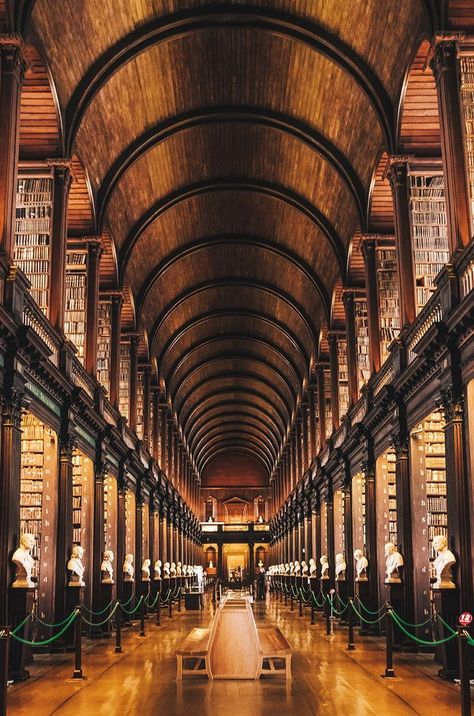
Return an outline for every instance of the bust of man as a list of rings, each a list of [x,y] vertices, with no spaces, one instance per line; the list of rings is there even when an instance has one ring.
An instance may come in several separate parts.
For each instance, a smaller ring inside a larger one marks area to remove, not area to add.
[[[123,568],[122,568],[124,580],[126,582],[134,582],[134,577],[133,554],[126,554],[124,559]]]
[[[335,569],[336,579],[340,581],[345,580],[346,576],[346,570],[347,566],[343,553],[337,553],[335,559]]]
[[[289,564],[289,567],[290,575],[294,575],[294,563],[292,560]]]
[[[367,581],[367,575],[368,561],[361,549],[356,549],[354,552],[354,558],[356,562],[356,581]]]
[[[289,563],[285,563],[285,574],[290,574],[291,570],[290,565]]]
[[[435,583],[433,585],[433,589],[454,589],[456,586],[452,580],[452,568],[456,561],[454,554],[449,550],[447,540],[444,535],[436,535],[433,539],[433,545],[438,554],[433,563],[436,579]]]
[[[316,562],[312,557],[309,562],[309,567],[310,577],[312,578],[316,577],[316,573],[317,569]]]
[[[308,572],[308,566],[305,560],[304,559],[301,563],[301,572],[303,577],[306,577]]]
[[[20,536],[20,545],[15,551],[12,556],[12,561],[16,567],[15,579],[12,585],[13,588],[31,588],[35,586],[31,578],[31,575],[34,563],[34,559],[31,555],[31,551],[35,545],[35,538],[33,534],[25,533]]]
[[[155,580],[160,579],[161,579],[161,573],[162,563],[159,559],[155,561],[154,568],[154,576]]]
[[[385,543],[386,571],[386,576],[385,583],[400,583],[401,581],[400,575],[398,569],[404,564],[402,555],[397,550],[396,546],[391,542]]]
[[[183,577],[187,577],[187,566],[185,563],[182,567],[182,575]]]
[[[169,562],[165,562],[163,570],[164,574],[164,578],[170,578],[170,564]]]
[[[82,587],[86,585],[82,578],[85,570],[82,560],[84,553],[84,549],[79,545],[75,545],[72,550],[71,555],[66,568],[71,572],[68,586],[73,587]]]
[[[177,577],[181,577],[182,575],[182,563],[180,562],[178,562],[176,568],[176,573]]]
[[[105,550],[103,554],[103,558],[101,566],[102,582],[104,584],[113,584],[113,567],[114,555],[111,550]]]
[[[171,577],[175,577],[176,575],[176,563],[174,562],[172,562],[170,567],[170,571]]]
[[[294,572],[295,576],[300,576],[301,570],[300,564],[299,561],[296,560],[294,563]]]
[[[188,577],[193,577],[194,575],[194,570],[193,566],[189,565],[188,564],[187,571]]]
[[[150,570],[151,560],[146,558],[143,562],[141,569],[141,575],[142,581],[150,581]]]
[[[325,580],[329,579],[329,564],[328,559],[326,555],[322,555],[320,559],[321,571],[321,579]]]

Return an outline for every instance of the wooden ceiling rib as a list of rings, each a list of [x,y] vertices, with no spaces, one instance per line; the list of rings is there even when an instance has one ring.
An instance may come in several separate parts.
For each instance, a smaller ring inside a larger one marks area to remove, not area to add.
[[[327,327],[344,327],[343,288],[365,283],[360,243],[362,232],[394,233],[390,190],[383,176],[385,152],[395,150],[396,113],[408,65],[415,56],[406,84],[399,130],[401,149],[427,154],[439,150],[439,125],[432,103],[436,98],[432,77],[422,69],[426,45],[417,46],[434,21],[428,3],[411,0],[391,4],[373,0],[317,2],[313,0],[225,0],[211,4],[206,0],[81,0],[80,8],[69,0],[36,0],[31,6],[31,29],[52,72],[64,120],[66,156],[73,154],[74,183],[69,201],[69,234],[76,237],[97,232],[103,240],[100,286],[103,291],[121,288],[124,294],[123,329],[140,334],[140,362],[155,362],[185,441],[202,471],[228,456],[231,462],[252,456],[268,478],[288,433],[313,359],[327,357]],[[27,84],[22,112],[22,152],[60,154],[59,132],[52,134],[53,97],[38,55],[38,83]],[[451,23],[462,11],[451,3]],[[40,90],[48,99],[37,111]]]

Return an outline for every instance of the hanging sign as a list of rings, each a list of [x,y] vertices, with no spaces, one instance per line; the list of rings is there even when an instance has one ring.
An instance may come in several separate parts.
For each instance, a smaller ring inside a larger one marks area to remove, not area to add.
[[[459,617],[458,621],[461,626],[466,627],[470,626],[473,620],[473,616],[471,613],[467,612],[463,612]]]

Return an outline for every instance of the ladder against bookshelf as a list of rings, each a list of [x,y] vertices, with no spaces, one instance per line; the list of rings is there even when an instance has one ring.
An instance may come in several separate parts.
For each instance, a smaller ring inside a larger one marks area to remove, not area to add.
[[[325,369],[324,371],[325,377],[324,383],[325,387],[325,422],[326,440],[330,437],[333,431],[332,420],[331,395],[331,379],[329,370]]]
[[[474,54],[468,54],[462,53],[459,59],[460,80],[461,92],[461,103],[463,111],[465,132],[465,149],[467,160],[471,207],[471,225],[473,233],[474,231]]]
[[[20,167],[17,183],[14,252],[13,258],[16,265],[25,273],[31,284],[30,292],[33,298],[45,315],[49,315],[50,283],[51,241],[51,226],[53,191],[53,180],[50,173],[31,170],[27,173],[23,172]]]
[[[388,348],[393,340],[398,337],[400,330],[400,315],[398,281],[395,248],[381,247],[377,247],[376,256],[377,285],[379,316],[379,325],[381,349],[381,359],[383,363],[388,356]]]
[[[112,551],[116,556],[117,550],[117,509],[118,499],[117,480],[114,475],[108,473],[104,482],[104,549]]]
[[[396,459],[395,450],[391,448],[378,457],[376,461],[376,482],[375,480],[376,494],[377,529],[377,544],[378,560],[381,584],[382,586],[385,579],[384,569],[385,565],[385,559],[384,549],[386,543],[391,542],[398,547],[397,524],[396,474]]]
[[[359,471],[352,479],[353,511],[353,521],[352,525],[353,533],[353,543],[354,549],[360,549],[365,551],[366,543],[365,487],[365,477],[363,473]]]
[[[135,493],[131,490],[127,488],[125,495],[125,541],[126,553],[135,555],[135,544],[136,522],[136,500]],[[137,570],[139,566],[135,565],[135,569]]]
[[[431,564],[436,555],[433,545],[433,536],[440,535],[448,536],[446,467],[445,455],[444,419],[442,413],[434,411],[412,430],[410,443],[412,476],[413,543],[419,546],[414,553],[414,563],[417,582],[415,592],[417,603],[417,614],[428,617],[430,613],[430,590]]]
[[[97,379],[109,394],[110,392],[110,369],[111,347],[111,331],[112,305],[110,300],[100,300],[98,306],[97,351]]]
[[[135,432],[137,436],[140,440],[144,440],[144,374],[143,370],[139,370],[137,377],[137,394],[136,407],[137,411]]]
[[[439,272],[449,260],[449,252],[444,178],[441,171],[436,173],[410,173],[410,212],[415,271],[417,312],[421,311],[435,289],[435,278]]]
[[[338,355],[338,379],[339,401],[339,411],[340,419],[342,419],[347,412],[349,405],[348,375],[347,352],[347,339],[339,338],[337,343]]]
[[[77,357],[83,365],[85,358],[85,344],[87,300],[87,258],[88,254],[87,247],[82,248],[69,248],[66,253],[64,331],[67,338],[73,343],[77,350]]]
[[[368,380],[370,376],[369,349],[368,316],[366,299],[361,297],[357,297],[354,303],[356,343],[357,365],[358,391],[363,387]]]
[[[334,520],[334,540],[335,554],[330,556],[330,560],[334,560],[335,564],[335,555],[339,553],[345,554],[345,535],[344,512],[344,496],[342,490],[335,490],[333,498]]]
[[[37,585],[38,615],[42,620],[51,623],[53,619],[53,604],[56,524],[56,503],[58,468],[57,435],[53,430],[31,413],[25,412],[22,418],[20,492],[20,532],[34,534],[35,544],[32,554],[34,561],[32,576]],[[42,637],[48,633],[40,624],[38,629]]]
[[[128,421],[130,417],[129,413],[130,397],[130,368],[131,364],[130,345],[130,339],[125,342],[122,342],[120,348],[120,366],[119,389],[119,411]]]

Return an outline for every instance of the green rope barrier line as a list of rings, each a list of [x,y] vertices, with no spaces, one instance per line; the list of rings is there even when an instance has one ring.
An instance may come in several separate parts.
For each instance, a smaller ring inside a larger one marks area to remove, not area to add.
[[[145,604],[149,607],[147,608],[153,609],[155,606],[160,596],[159,591],[151,605],[148,601],[147,602],[148,596],[145,600]]]
[[[128,606],[132,601],[134,596],[133,593],[132,595],[125,603],[121,603],[121,606],[124,607]]]
[[[343,608],[343,610],[346,610],[348,607],[348,603],[344,603],[344,602],[341,598],[337,592],[336,592],[335,596],[336,596],[339,602]]]
[[[90,614],[96,616],[100,616],[106,612],[112,605],[115,601],[115,599],[112,599],[107,606],[103,609],[99,611],[95,611],[90,609],[86,606],[82,604],[82,608],[88,612]]]
[[[48,639],[41,641],[36,642],[27,640],[22,638],[11,632],[11,636],[16,640],[22,643],[32,647],[37,646],[46,646],[52,643],[58,639],[64,634],[74,621],[78,615],[80,611],[75,610],[70,617],[69,621],[65,625],[59,632]]]
[[[322,606],[323,608],[324,604],[325,598],[323,594],[323,600],[320,604],[314,593],[312,593],[312,597],[317,606],[321,608]]]
[[[440,640],[430,641],[424,640],[419,638],[407,631],[403,625],[399,622],[396,616],[389,608],[388,612],[394,621],[404,634],[417,643],[421,645],[428,646],[437,646],[451,641],[458,636],[457,632],[445,638]]]
[[[124,609],[123,605],[121,605],[121,606],[123,610],[126,614],[131,615],[135,613],[138,609],[143,599],[143,595],[139,598],[138,602],[135,607],[131,610]]]
[[[92,622],[87,619],[82,615],[81,616],[83,622],[92,627],[99,627],[104,625],[109,621],[110,621],[115,613],[115,612],[119,606],[120,605],[117,601],[113,609],[109,615],[103,620],[99,622]]]
[[[19,631],[20,631],[23,626],[27,623],[27,621],[33,618],[33,612],[30,612],[11,632],[12,635],[14,635]]]
[[[76,610],[74,610],[63,620],[55,624],[49,624],[43,621],[33,613],[31,613],[31,615],[32,619],[40,624],[45,627],[50,628],[56,628],[61,627],[69,620]]]
[[[457,634],[457,631],[450,626],[439,613],[436,613],[436,617],[444,626],[451,634]]]
[[[392,607],[392,612],[395,614],[397,619],[401,622],[402,622],[405,627],[410,628],[420,628],[427,625],[428,624],[432,621],[436,620],[437,616],[437,614],[436,613],[431,616],[425,621],[421,623],[417,624],[410,623],[406,622],[403,618],[398,615]]]
[[[353,601],[349,600],[352,608],[361,621],[367,624],[372,624],[372,625],[380,623],[385,617],[385,612],[378,618],[374,620],[369,620],[362,616],[358,611],[355,606]]]
[[[170,596],[171,590],[172,589],[169,589],[167,594],[165,598],[160,600],[162,604],[167,604],[169,596]]]
[[[474,647],[474,638],[472,638],[468,633],[467,640],[468,644],[472,647]]]
[[[386,606],[384,603],[378,610],[374,611],[371,610],[366,607],[365,606],[360,599],[358,595],[354,598],[360,605],[366,613],[374,616],[380,614],[382,610],[384,610]]]
[[[348,605],[346,605],[340,612],[334,605],[333,600],[328,594],[327,599],[330,605],[332,612],[338,616],[342,616],[345,612],[347,609]],[[336,596],[338,596],[337,593]]]

